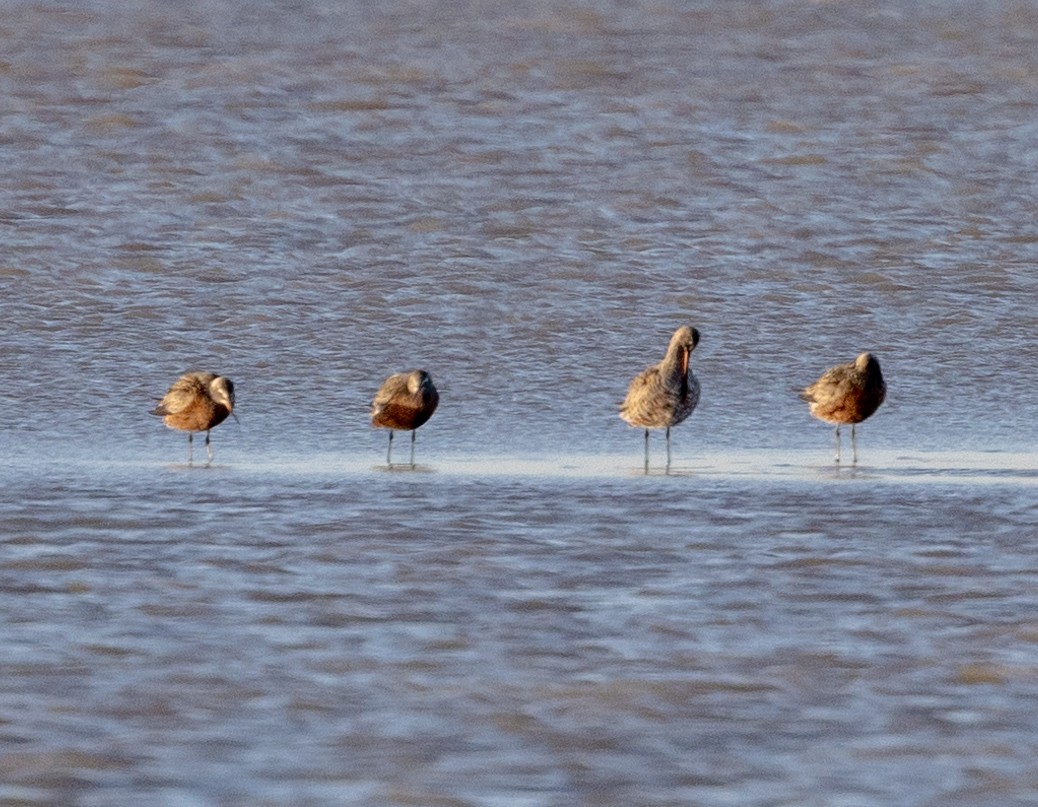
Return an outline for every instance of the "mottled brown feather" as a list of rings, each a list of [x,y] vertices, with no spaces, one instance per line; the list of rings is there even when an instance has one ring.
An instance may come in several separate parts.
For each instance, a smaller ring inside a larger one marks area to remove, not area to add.
[[[412,370],[404,373],[396,373],[388,377],[375,395],[371,410],[372,426],[397,430],[415,430],[427,422],[436,409],[440,398],[429,374],[423,370]]]
[[[886,387],[878,360],[870,353],[866,352],[859,355],[854,362],[838,365],[829,369],[815,382],[803,390],[800,397],[809,403],[811,415],[823,421],[836,424],[854,424],[862,422],[873,414],[885,400]]]
[[[646,369],[632,380],[624,401],[620,408],[620,417],[632,426],[647,428],[669,428],[682,422],[695,410],[700,394],[700,384],[689,367],[689,358],[700,338],[699,332],[691,326],[683,326],[676,330],[671,339],[665,356],[661,362]]]
[[[188,372],[177,380],[151,413],[162,417],[166,427],[192,432],[207,431],[224,421],[234,409],[234,387],[230,380],[212,373]]]

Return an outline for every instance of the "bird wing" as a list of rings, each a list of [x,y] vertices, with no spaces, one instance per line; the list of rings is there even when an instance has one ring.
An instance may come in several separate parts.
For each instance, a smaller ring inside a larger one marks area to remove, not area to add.
[[[625,398],[620,407],[620,417],[629,421],[642,419],[647,409],[651,408],[658,395],[661,384],[659,365],[654,365],[647,368],[632,379]]]
[[[397,373],[388,377],[377,392],[373,400],[370,413],[374,416],[382,412],[389,403],[398,395],[407,391],[407,375],[402,373]]]
[[[821,403],[836,399],[842,399],[850,393],[854,384],[855,372],[853,365],[838,365],[824,372],[820,378],[802,392],[801,396],[805,401]]]
[[[153,414],[163,416],[181,413],[193,404],[200,392],[205,392],[204,386],[196,375],[185,375],[175,382],[153,411]]]

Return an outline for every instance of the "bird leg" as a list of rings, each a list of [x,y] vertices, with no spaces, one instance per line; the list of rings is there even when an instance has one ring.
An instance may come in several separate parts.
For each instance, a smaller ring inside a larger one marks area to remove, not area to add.
[[[410,460],[410,466],[412,470],[415,468],[415,450],[416,430],[413,429],[411,433]]]
[[[852,424],[852,464],[856,465],[857,461],[856,440],[856,424]]]
[[[841,446],[840,433],[840,427],[838,423],[835,429],[835,442],[836,446],[835,455],[835,461],[838,465],[840,462],[840,450]]]
[[[188,462],[189,466],[193,464],[193,432],[188,432],[189,451]]]
[[[644,438],[644,471],[647,475],[649,471],[649,429],[646,427]]]
[[[388,447],[387,454],[387,465],[390,466],[392,465],[391,460],[391,456],[393,436],[393,431],[391,428],[389,431]]]
[[[206,434],[205,444],[207,453],[207,465],[211,464],[213,457],[213,451],[211,446],[210,435],[210,431],[207,429]]]
[[[666,472],[670,473],[669,472],[671,464],[671,458],[670,435],[670,428],[669,425],[666,429],[666,449],[667,453],[666,468]]]

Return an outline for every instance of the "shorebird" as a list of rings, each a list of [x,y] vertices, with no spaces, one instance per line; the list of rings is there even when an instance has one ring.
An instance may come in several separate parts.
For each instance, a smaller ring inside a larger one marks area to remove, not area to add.
[[[671,464],[670,429],[685,420],[696,407],[700,394],[699,382],[689,368],[690,355],[700,340],[699,330],[687,325],[677,329],[672,336],[665,356],[659,364],[649,367],[632,380],[625,399],[620,408],[620,417],[632,426],[645,428],[645,450],[644,465],[646,474],[649,468],[649,429],[666,428],[667,466],[668,472]]]
[[[878,360],[870,352],[863,352],[852,362],[838,365],[825,371],[819,379],[801,392],[799,396],[810,404],[810,413],[815,417],[828,423],[836,424],[835,433],[836,450],[835,462],[840,463],[840,424],[852,424],[852,462],[857,463],[855,425],[870,417],[884,401],[886,388]]]
[[[387,465],[391,465],[393,430],[411,430],[411,444],[410,467],[415,468],[415,431],[430,419],[438,404],[439,396],[430,375],[426,371],[417,369],[390,375],[375,395],[371,410],[372,426],[390,429],[387,456]]]
[[[188,464],[193,464],[193,432],[206,431],[205,443],[208,457],[207,465],[212,462],[213,456],[210,440],[210,430],[233,414],[235,397],[233,384],[230,379],[210,373],[198,372],[188,372],[176,380],[151,414],[162,416],[167,427],[188,432],[189,451]]]

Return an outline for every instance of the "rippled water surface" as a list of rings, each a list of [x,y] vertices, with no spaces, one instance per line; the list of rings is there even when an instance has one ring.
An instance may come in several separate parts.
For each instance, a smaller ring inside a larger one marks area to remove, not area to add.
[[[0,613],[0,807],[363,805],[373,807],[742,807],[1013,807],[1033,803],[1038,789],[1038,535],[1036,439],[1038,12],[1029,2],[536,2],[0,2]],[[630,377],[661,356],[671,331],[688,321],[703,333],[692,363],[704,389],[698,410],[673,432],[674,467],[663,474],[663,440],[653,436],[653,473],[641,473],[641,436],[615,416]],[[864,349],[879,356],[889,387],[886,404],[858,430],[859,466],[834,467],[830,427],[812,420],[794,391]],[[198,367],[235,380],[238,418],[214,430],[215,464],[187,466],[184,440],[147,413],[178,373]],[[369,429],[367,403],[391,370],[427,368],[442,393],[439,411],[418,434],[418,468],[385,468],[385,435]]]

